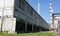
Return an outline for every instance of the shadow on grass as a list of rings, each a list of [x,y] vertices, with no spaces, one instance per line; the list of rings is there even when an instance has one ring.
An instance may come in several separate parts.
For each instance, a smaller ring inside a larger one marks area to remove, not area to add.
[[[26,31],[28,32],[17,32],[17,34],[22,34],[26,33],[24,34],[29,33],[36,33],[41,31],[32,31],[34,32],[30,31]]]

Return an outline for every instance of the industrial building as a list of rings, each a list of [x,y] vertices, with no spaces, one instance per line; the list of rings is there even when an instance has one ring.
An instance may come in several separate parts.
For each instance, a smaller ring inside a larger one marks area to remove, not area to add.
[[[0,15],[1,13],[0,18],[0,30],[3,32],[7,31],[10,32],[19,32],[17,33],[21,32],[25,32],[38,31],[45,31],[49,30],[49,24],[39,15],[29,3],[25,0],[0,0],[0,5],[1,3],[0,10]]]
[[[58,32],[59,29],[60,31],[60,13],[55,13],[53,14],[52,15],[52,24],[53,22],[52,26],[52,30],[56,32]]]
[[[50,1],[50,30],[53,31],[58,32],[60,29],[60,13],[53,13],[52,1]]]

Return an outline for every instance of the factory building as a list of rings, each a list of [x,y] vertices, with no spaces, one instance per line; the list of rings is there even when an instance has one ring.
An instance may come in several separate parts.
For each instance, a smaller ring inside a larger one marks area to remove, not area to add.
[[[26,32],[39,31],[45,31],[49,30],[49,24],[39,15],[29,3],[25,0],[0,0],[0,5],[1,3],[0,10],[0,15],[1,13],[0,18],[0,31],[5,32],[5,31],[10,32],[15,32],[19,33],[22,32]]]
[[[53,13],[52,1],[50,1],[50,30],[53,31],[58,32],[60,29],[60,13]]]
[[[55,13],[57,14],[53,14],[54,25],[54,29],[58,29],[60,26],[60,13]]]
[[[60,13],[56,13],[52,14],[52,16],[53,20],[52,18],[53,25],[52,30],[56,32],[58,32],[59,29],[60,31]]]

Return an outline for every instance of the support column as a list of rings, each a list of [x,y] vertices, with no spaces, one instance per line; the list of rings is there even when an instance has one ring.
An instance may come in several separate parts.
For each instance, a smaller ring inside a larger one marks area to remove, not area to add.
[[[32,24],[32,31],[34,31],[33,26]]]
[[[25,22],[25,33],[27,30],[27,22]]]
[[[38,28],[39,30],[40,32],[40,28]]]
[[[39,27],[37,25],[37,31],[39,31]]]
[[[37,31],[39,31],[39,27],[36,28],[38,28]]]
[[[38,26],[38,30],[39,32],[39,28]]]
[[[36,32],[38,29],[36,25],[36,27]]]
[[[41,31],[40,27],[39,26],[39,31]]]
[[[40,27],[38,28],[39,30],[40,32]]]

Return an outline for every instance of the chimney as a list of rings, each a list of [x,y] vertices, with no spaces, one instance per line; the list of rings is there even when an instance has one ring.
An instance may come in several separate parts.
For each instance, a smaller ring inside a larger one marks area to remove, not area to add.
[[[53,8],[52,7],[52,3],[51,0],[49,6],[50,4],[50,29],[54,29],[53,28],[52,16]]]
[[[40,0],[38,0],[38,13],[40,16]]]

